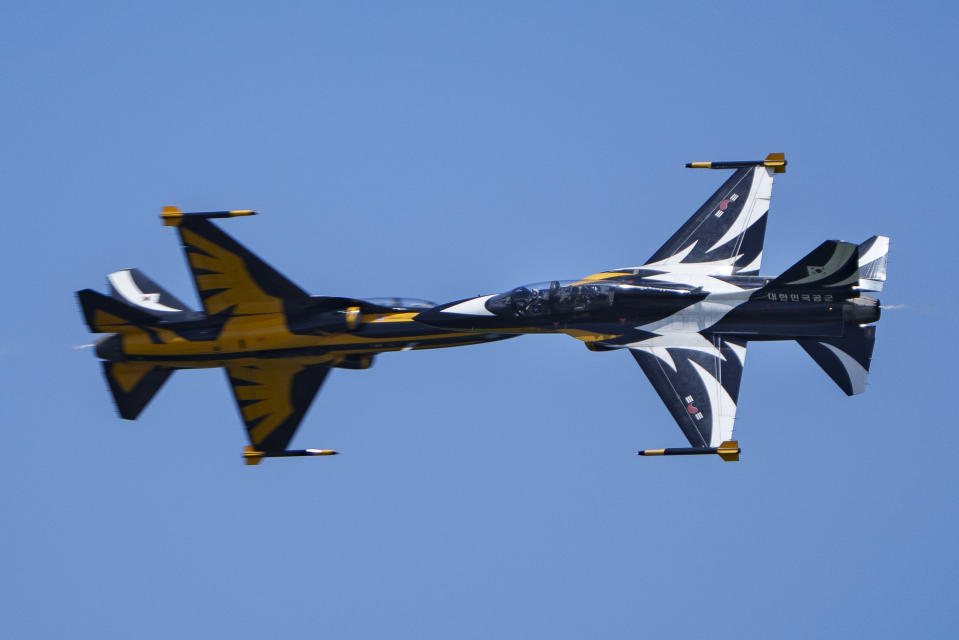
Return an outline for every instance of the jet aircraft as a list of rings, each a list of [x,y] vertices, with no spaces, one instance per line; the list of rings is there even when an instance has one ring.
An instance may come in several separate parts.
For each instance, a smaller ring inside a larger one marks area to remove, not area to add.
[[[690,447],[642,450],[639,455],[717,454],[726,461],[739,460],[740,446],[732,436],[745,357],[750,341],[796,340],[846,394],[863,393],[875,341],[875,324],[881,314],[878,300],[861,294],[865,291],[881,291],[885,279],[889,237],[874,236],[859,245],[829,239],[776,278],[759,274],[774,174],[786,172],[786,157],[779,152],[759,161],[688,163],[686,167],[735,170],[729,178],[644,265],[600,272],[575,281],[556,281],[518,287],[506,292],[461,300],[424,310],[414,319],[441,329],[504,333],[565,333],[584,342],[591,351],[627,350],[638,362],[688,440]]]
[[[403,298],[367,299],[311,296],[214,225],[209,219],[254,215],[250,210],[185,213],[174,207],[165,207],[161,216],[165,225],[177,228],[204,311],[194,311],[135,268],[108,274],[110,297],[89,289],[76,292],[90,332],[108,334],[94,344],[121,418],[134,421],[175,370],[220,367],[225,370],[250,441],[243,454],[247,464],[258,464],[263,458],[337,454],[331,449],[286,450],[314,397],[332,368],[367,369],[377,353],[458,346],[501,340],[516,334],[474,333],[436,329],[415,321],[414,316],[434,303]]]

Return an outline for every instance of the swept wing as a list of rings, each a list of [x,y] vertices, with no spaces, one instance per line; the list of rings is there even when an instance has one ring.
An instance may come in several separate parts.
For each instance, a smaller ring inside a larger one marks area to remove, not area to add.
[[[226,367],[226,372],[252,447],[257,451],[269,453],[285,451],[290,441],[329,372],[329,368],[322,365],[308,365],[298,361],[285,359],[253,365],[233,365]]]
[[[696,448],[717,447],[732,438],[741,379],[745,360],[747,342],[741,338],[702,333],[703,345],[686,343],[677,338],[673,346],[657,337],[657,346],[644,346],[640,343],[630,347],[630,351],[645,373],[691,445]]]
[[[729,165],[738,167],[724,183],[647,261],[646,266],[715,263],[717,267],[725,267],[728,274],[757,275],[760,267],[774,174],[785,170],[784,154],[770,154],[765,161],[750,163],[691,163],[687,166],[698,168],[725,168]]]
[[[173,207],[166,207],[164,216],[179,213],[180,217],[169,218],[177,228],[204,311],[209,315],[249,315],[283,312],[283,301],[310,298],[307,293],[209,221],[215,214],[183,214]]]

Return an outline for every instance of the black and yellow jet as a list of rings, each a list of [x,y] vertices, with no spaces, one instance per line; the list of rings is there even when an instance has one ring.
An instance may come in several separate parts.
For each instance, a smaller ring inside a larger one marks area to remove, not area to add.
[[[77,293],[90,332],[110,334],[97,340],[96,350],[121,417],[134,421],[172,373],[179,369],[224,367],[251,443],[243,453],[247,464],[257,464],[262,458],[336,454],[324,449],[287,450],[287,446],[331,368],[364,369],[371,365],[374,355],[381,352],[449,347],[501,340],[512,336],[486,332],[467,333],[435,329],[414,321],[414,315],[435,305],[426,301],[402,299],[360,299],[311,296],[214,225],[209,219],[254,215],[252,210],[184,213],[175,207],[164,207],[161,217],[166,225],[177,227],[204,311],[194,312],[135,268],[109,274],[111,297],[86,288]]]

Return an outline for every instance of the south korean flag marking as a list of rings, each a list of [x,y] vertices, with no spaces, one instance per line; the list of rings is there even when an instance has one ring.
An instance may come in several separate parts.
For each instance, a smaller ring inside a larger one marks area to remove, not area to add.
[[[738,194],[733,193],[729,198],[725,199],[720,202],[718,211],[713,215],[718,218],[722,216],[725,212],[731,202],[735,202],[738,198]]]

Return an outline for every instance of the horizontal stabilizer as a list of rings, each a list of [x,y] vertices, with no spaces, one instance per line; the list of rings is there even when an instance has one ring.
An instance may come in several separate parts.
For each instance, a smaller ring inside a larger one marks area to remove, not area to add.
[[[168,292],[138,269],[127,269],[108,274],[108,282],[112,296],[117,299],[140,308],[148,312],[162,314],[190,311],[189,307]]]
[[[890,238],[883,236],[874,236],[858,246],[859,263],[859,289],[865,291],[882,291],[886,275],[887,260]]]
[[[848,396],[864,392],[875,341],[875,325],[866,326],[846,325],[845,336],[837,338],[810,338],[796,340],[800,345]]]
[[[767,285],[766,289],[821,289],[826,291],[852,287],[859,283],[859,259],[858,246],[851,243],[831,240],[823,243],[818,247]]]
[[[155,366],[148,363],[140,363],[114,362],[102,361],[105,375],[121,418],[134,421],[174,371],[172,368]]]
[[[132,331],[141,331],[140,327],[150,324],[156,320],[155,316],[142,309],[89,289],[77,291],[77,296],[83,311],[85,321],[92,333],[128,333]]]

